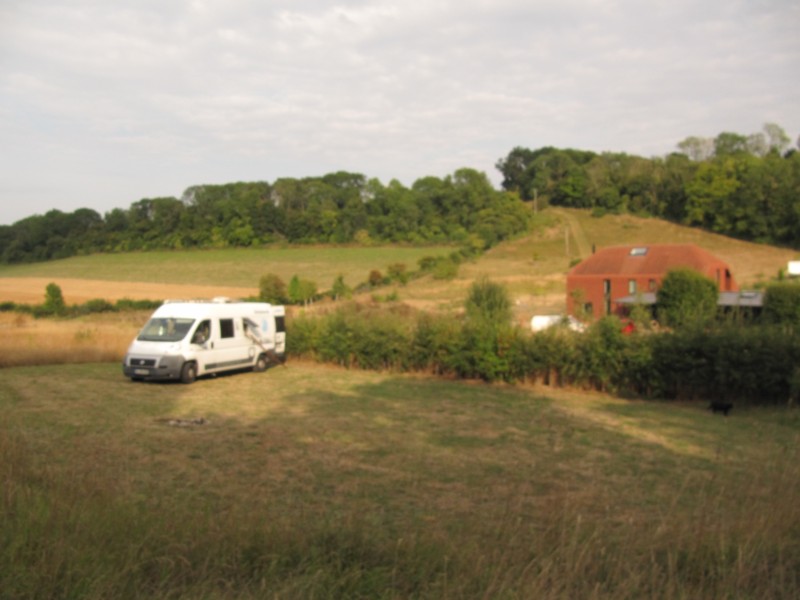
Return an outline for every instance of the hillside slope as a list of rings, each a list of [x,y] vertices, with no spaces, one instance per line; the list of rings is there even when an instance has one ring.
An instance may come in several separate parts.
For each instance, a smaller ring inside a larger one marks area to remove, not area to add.
[[[61,284],[68,303],[80,303],[92,298],[163,298],[180,296],[245,295],[256,293],[260,275],[275,271],[287,280],[293,275],[314,280],[321,291],[328,288],[337,274],[342,273],[352,287],[365,280],[371,268],[385,272],[388,265],[399,262],[414,270],[421,256],[447,254],[454,249],[446,247],[422,248],[396,247],[312,247],[142,253],[80,257],[57,261],[0,268],[0,301],[35,302],[43,297],[45,280]],[[473,262],[462,264],[458,276],[450,282],[427,276],[403,286],[390,286],[374,292],[381,297],[392,295],[417,308],[429,310],[457,309],[462,305],[471,282],[484,275],[507,286],[515,302],[516,320],[522,325],[534,314],[563,312],[565,305],[565,276],[571,265],[597,248],[614,245],[664,243],[695,243],[730,263],[735,279],[745,288],[757,287],[776,277],[796,255],[793,250],[745,242],[660,220],[614,214],[595,219],[587,210],[551,208],[537,214],[533,233],[498,245]]]

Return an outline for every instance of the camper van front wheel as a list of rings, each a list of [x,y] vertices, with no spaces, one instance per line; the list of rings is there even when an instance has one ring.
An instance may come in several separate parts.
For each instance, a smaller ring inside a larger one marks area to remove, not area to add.
[[[197,376],[197,368],[196,363],[192,362],[185,362],[181,370],[181,382],[188,384],[194,382]]]
[[[254,372],[262,372],[266,370],[268,365],[267,359],[265,354],[259,355],[253,368]]]

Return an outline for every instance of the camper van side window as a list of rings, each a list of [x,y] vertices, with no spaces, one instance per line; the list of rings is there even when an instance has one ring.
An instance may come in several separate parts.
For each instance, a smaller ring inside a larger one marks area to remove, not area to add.
[[[197,344],[203,344],[209,339],[210,335],[210,329],[211,329],[209,320],[203,320],[198,326],[194,334],[192,339],[192,343]]]
[[[276,331],[277,333],[281,333],[285,332],[285,317],[283,316],[276,316],[275,320],[276,326]]]
[[[220,319],[220,334],[221,338],[230,338],[234,337],[234,323],[233,319]]]

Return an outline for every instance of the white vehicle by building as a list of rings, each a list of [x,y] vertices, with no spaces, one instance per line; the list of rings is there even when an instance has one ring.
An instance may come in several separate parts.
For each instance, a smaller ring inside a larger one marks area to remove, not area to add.
[[[222,297],[211,301],[168,301],[158,308],[129,347],[123,362],[123,374],[133,380],[179,380],[185,383],[192,383],[198,376],[232,370],[251,368],[255,371],[264,371],[271,360],[285,360],[285,307],[253,302],[232,302]]]
[[[534,332],[540,332],[555,326],[564,326],[571,330],[580,332],[585,330],[585,325],[573,316],[563,315],[534,315],[531,320],[531,330]]]

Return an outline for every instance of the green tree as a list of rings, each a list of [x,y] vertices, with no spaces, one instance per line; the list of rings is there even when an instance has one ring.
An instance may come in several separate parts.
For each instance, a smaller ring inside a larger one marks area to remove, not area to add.
[[[719,296],[717,287],[714,281],[691,269],[676,269],[666,274],[657,293],[656,311],[659,322],[665,325],[678,328],[709,322],[715,315]]]
[[[59,315],[64,313],[66,308],[61,288],[56,283],[50,283],[46,286],[45,299],[43,307],[46,312],[53,314]]]
[[[707,138],[703,138],[695,136],[689,136],[677,145],[681,152],[690,158],[691,160],[696,162],[705,161],[713,155],[714,144],[714,140]]]
[[[800,284],[794,283],[778,283],[770,285],[766,288],[764,299],[763,316],[764,320],[768,323],[788,325],[795,327],[800,326]]]
[[[310,280],[300,278],[295,274],[290,281],[288,288],[288,298],[291,303],[296,304],[307,304],[313,300],[317,293],[317,288],[316,283]]]
[[[344,298],[350,298],[352,295],[352,291],[350,287],[346,284],[344,280],[344,276],[340,273],[335,279],[331,290],[335,300],[338,300]]]
[[[287,300],[287,290],[286,285],[282,278],[275,274],[269,273],[261,277],[259,284],[259,297],[262,301],[277,304],[284,304]]]
[[[469,321],[479,321],[500,326],[508,325],[512,317],[512,305],[508,291],[503,285],[493,282],[487,277],[483,276],[474,282],[470,288],[465,305],[466,314]]]
[[[772,150],[781,155],[790,144],[790,138],[780,126],[774,123],[765,123],[763,127],[764,134],[766,138],[769,150]]]
[[[714,153],[716,157],[721,157],[744,153],[748,153],[748,138],[741,134],[729,132],[721,132],[714,140]]]
[[[700,165],[692,181],[688,182],[686,186],[686,215],[685,220],[687,225],[697,225],[725,233],[724,206],[741,184],[737,176],[737,163],[735,157],[728,157],[714,162],[707,162]]]

